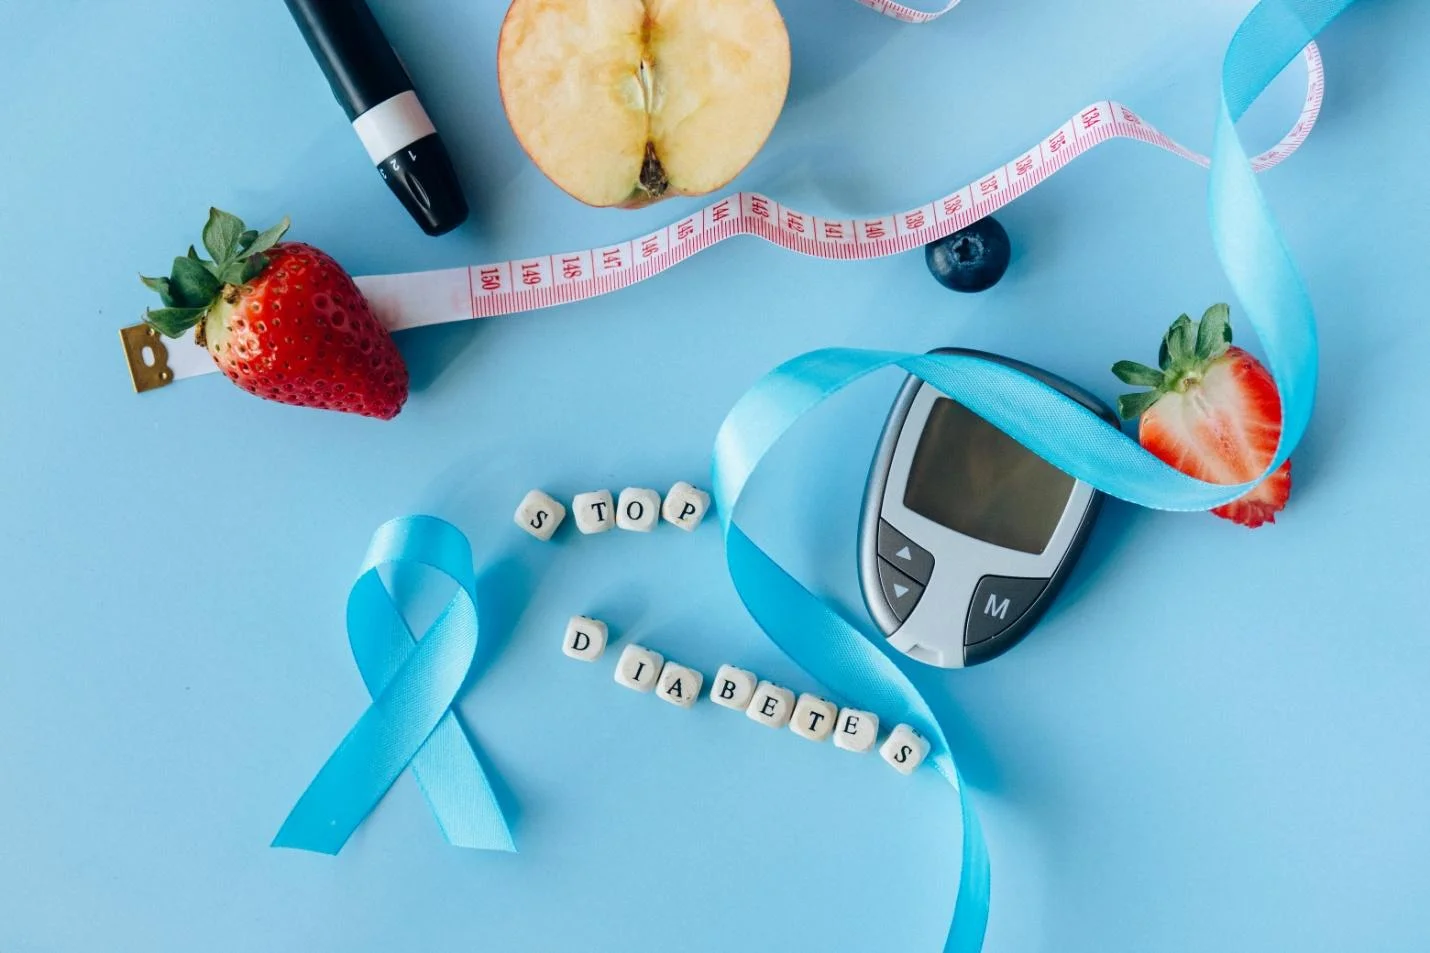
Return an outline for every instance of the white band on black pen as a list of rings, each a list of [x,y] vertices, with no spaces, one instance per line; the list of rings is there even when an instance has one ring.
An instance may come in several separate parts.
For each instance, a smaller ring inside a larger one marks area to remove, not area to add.
[[[435,133],[435,128],[413,90],[406,90],[380,103],[354,119],[352,125],[374,164],[378,164],[413,143]]]

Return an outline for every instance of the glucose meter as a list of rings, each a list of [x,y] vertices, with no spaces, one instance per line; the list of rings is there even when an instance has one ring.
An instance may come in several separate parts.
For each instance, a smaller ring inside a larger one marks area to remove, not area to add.
[[[1059,470],[922,379],[911,375],[896,398],[879,443],[866,488],[860,530],[860,576],[864,598],[871,614],[894,647],[914,659],[947,669],[991,660],[1017,643],[1043,614],[1080,554],[1102,500],[1099,491]],[[970,355],[1009,366],[1065,394],[1116,426],[1117,415],[1094,395],[1058,377],[1018,361],[976,351],[948,348],[931,353]]]

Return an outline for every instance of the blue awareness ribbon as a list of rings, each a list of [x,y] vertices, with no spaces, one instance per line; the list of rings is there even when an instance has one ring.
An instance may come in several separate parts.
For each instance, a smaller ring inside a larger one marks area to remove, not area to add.
[[[733,519],[748,480],[771,447],[802,416],[836,392],[878,369],[895,366],[932,384],[1062,470],[1104,492],[1147,507],[1170,510],[1205,510],[1240,497],[1286,461],[1305,431],[1314,403],[1318,360],[1314,315],[1308,294],[1258,186],[1234,125],[1278,73],[1354,0],[1264,0],[1249,13],[1233,37],[1223,62],[1221,107],[1214,134],[1208,205],[1213,244],[1246,318],[1261,341],[1282,402],[1283,428],[1278,450],[1262,477],[1237,485],[1212,484],[1187,476],[1158,460],[1121,431],[1053,389],[1006,366],[965,355],[927,355],[846,349],[821,349],[794,358],[759,379],[730,410],[716,437],[711,477],[732,581],[751,616],[788,656],[832,692],[891,721],[907,722],[930,741],[930,760],[958,793],[963,833],[959,886],[944,950],[971,953],[981,949],[989,911],[989,860],[984,838],[944,732],[922,694],[882,647],[882,640],[809,591],[753,542]]]
[[[377,529],[347,601],[346,620],[352,654],[372,701],[300,797],[271,844],[336,855],[409,764],[447,842],[459,847],[515,851],[508,823],[474,747],[451,708],[472,667],[478,636],[477,600],[471,548],[468,539],[451,524],[431,516],[412,516],[391,520]],[[420,640],[415,638],[380,576],[381,566],[403,566],[435,569],[456,584],[456,592]]]

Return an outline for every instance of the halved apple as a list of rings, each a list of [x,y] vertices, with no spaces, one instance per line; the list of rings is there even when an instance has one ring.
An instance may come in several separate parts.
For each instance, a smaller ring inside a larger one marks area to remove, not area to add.
[[[559,187],[589,205],[639,207],[669,196],[705,194],[728,183],[753,159],[774,126],[787,94],[790,66],[788,33],[773,0],[514,0],[504,20],[498,47],[498,78],[504,108],[515,135],[534,163]]]

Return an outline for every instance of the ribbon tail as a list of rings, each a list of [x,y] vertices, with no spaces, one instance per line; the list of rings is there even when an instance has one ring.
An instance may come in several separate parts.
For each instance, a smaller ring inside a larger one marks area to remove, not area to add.
[[[734,524],[729,522],[726,541],[728,565],[732,580],[748,611],[770,638],[799,666],[832,691],[871,709],[883,719],[893,715],[908,722],[930,741],[933,761],[959,797],[962,844],[959,883],[945,953],[976,953],[981,949],[990,910],[990,862],[982,831],[953,761],[946,735],[929,705],[912,681],[870,639],[797,581]]]
[[[458,719],[450,710],[440,721],[412,762],[414,774],[446,840],[455,846],[473,849],[515,852],[516,848],[507,820],[475,749]]]
[[[383,798],[409,762],[411,755],[397,751],[390,743],[392,731],[390,716],[376,703],[369,707],[328,759],[294,806],[270,845],[336,855],[361,823]]]

